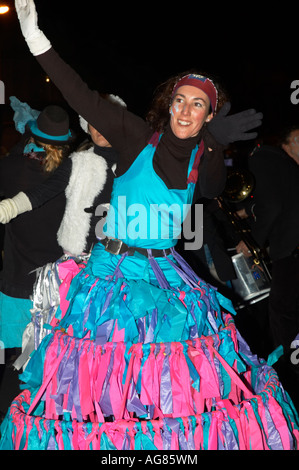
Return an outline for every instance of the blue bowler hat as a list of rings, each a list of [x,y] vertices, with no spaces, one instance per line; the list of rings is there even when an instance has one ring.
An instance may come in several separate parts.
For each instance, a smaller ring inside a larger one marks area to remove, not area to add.
[[[65,145],[73,141],[74,137],[73,133],[69,128],[69,117],[65,110],[59,106],[53,105],[49,105],[40,113],[36,120],[32,120],[27,123],[27,127],[34,138],[41,142],[56,145]]]

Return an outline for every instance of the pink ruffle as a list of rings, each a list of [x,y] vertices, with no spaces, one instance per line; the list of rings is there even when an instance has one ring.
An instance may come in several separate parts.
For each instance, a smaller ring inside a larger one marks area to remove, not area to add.
[[[294,427],[290,430],[281,410],[277,402],[270,392],[276,385],[275,377],[271,377],[263,393],[267,399],[263,401],[260,395],[253,396],[251,400],[242,401],[239,405],[234,405],[228,400],[219,401],[215,411],[175,419],[161,418],[154,420],[119,419],[113,422],[99,423],[83,423],[75,420],[71,421],[51,420],[30,416],[26,412],[30,399],[30,392],[26,390],[16,398],[10,409],[10,415],[6,420],[6,426],[11,427],[12,433],[11,437],[16,450],[30,450],[32,445],[41,450],[52,449],[63,450],[67,449],[82,450],[142,450],[143,444],[157,450],[214,450],[232,448],[242,450],[269,450],[273,441],[273,425],[275,429],[276,448],[283,450],[297,449],[299,441],[298,430]],[[260,420],[254,411],[253,401],[258,402]],[[266,412],[271,419],[266,420]],[[229,426],[233,420],[234,426]]]

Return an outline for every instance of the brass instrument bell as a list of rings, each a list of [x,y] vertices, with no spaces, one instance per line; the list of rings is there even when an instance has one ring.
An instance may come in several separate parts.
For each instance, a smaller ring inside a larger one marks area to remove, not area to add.
[[[226,185],[224,191],[222,195],[228,202],[235,203],[241,202],[248,198],[251,194],[254,188],[255,181],[252,173],[247,170],[241,169],[236,170],[232,170],[228,172]]]

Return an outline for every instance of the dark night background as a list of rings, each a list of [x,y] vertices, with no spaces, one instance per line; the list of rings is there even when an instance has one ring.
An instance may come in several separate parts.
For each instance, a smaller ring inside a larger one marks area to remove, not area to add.
[[[194,68],[216,75],[229,93],[233,113],[253,107],[264,114],[263,125],[259,129],[259,141],[272,142],[280,129],[289,123],[299,122],[299,106],[291,103],[291,83],[299,78],[298,4],[277,2],[266,3],[249,1],[239,2],[202,1],[192,2],[158,2],[146,0],[142,2],[97,1],[43,0],[36,0],[40,28],[46,35],[62,58],[76,70],[92,89],[119,95],[127,103],[128,109],[143,117],[147,111],[155,88],[169,77],[183,71]],[[40,110],[48,104],[61,104],[70,114],[72,127],[80,135],[78,117],[65,103],[60,93],[52,83],[47,83],[45,74],[29,50],[22,36],[16,13],[13,7],[8,14],[0,17],[0,79],[5,83],[5,104],[0,104],[0,155],[6,152],[21,138],[14,128],[13,112],[9,104],[9,97],[13,95],[33,108]],[[246,159],[256,142],[250,141],[231,146],[231,153],[237,165],[246,164]],[[258,320],[244,317],[246,336],[251,323],[253,327],[249,332],[249,340],[255,343],[259,341],[258,327],[264,321],[258,304],[256,312]],[[14,2],[8,0],[12,7]]]
[[[226,5],[202,2],[180,5],[149,2],[97,2],[86,1],[82,3],[65,0],[36,0],[40,26],[59,54],[78,72],[91,88],[120,95],[125,100],[130,110],[142,116],[146,113],[153,93],[157,85],[172,75],[194,67],[217,76],[228,91],[232,104],[232,112],[253,107],[264,113],[263,127],[259,129],[259,138],[271,139],[286,123],[296,121],[299,107],[290,102],[291,82],[299,78],[298,62],[297,15],[295,8],[271,7],[265,8],[262,4],[238,3],[233,8]],[[21,33],[16,14],[13,8],[8,14],[0,17],[0,78],[5,84],[6,104],[0,107],[1,127],[0,144],[6,148],[18,137],[13,131],[12,114],[9,104],[9,96],[14,95],[37,110],[50,103],[64,104],[63,98],[54,85],[45,81],[45,74],[29,51]],[[73,129],[78,127],[77,116],[65,105],[71,116]]]

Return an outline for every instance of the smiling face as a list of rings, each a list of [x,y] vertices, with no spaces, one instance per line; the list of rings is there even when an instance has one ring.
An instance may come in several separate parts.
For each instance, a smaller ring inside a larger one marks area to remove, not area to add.
[[[173,132],[178,138],[183,139],[194,137],[198,134],[205,122],[211,120],[214,114],[210,112],[210,101],[205,92],[193,86],[185,85],[178,88],[173,98],[170,110],[171,117],[170,121],[170,125]]]

